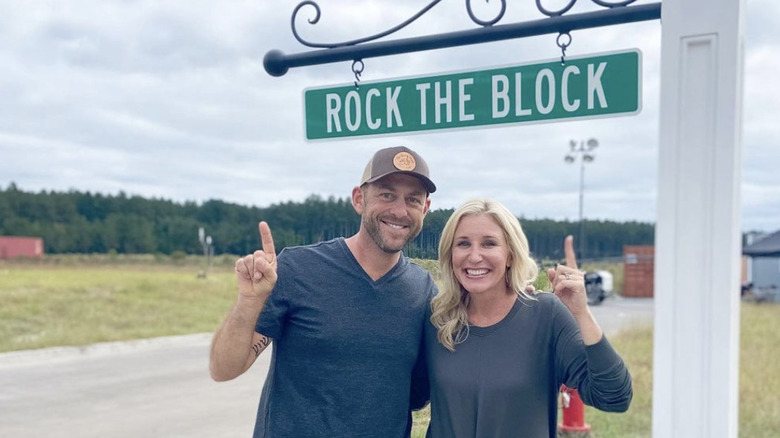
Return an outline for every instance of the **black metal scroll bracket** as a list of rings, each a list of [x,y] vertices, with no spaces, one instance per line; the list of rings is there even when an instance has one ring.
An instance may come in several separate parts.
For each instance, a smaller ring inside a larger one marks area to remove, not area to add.
[[[469,30],[417,37],[385,41],[365,42],[386,35],[419,17],[423,13],[439,1],[434,1],[429,6],[403,25],[373,37],[339,44],[328,45],[304,44],[313,47],[328,47],[323,49],[287,55],[278,50],[272,50],[266,53],[263,62],[266,72],[273,76],[283,76],[290,68],[331,63],[342,61],[355,61],[369,58],[468,45],[556,33],[563,34],[576,30],[660,19],[661,15],[661,3],[633,6],[626,6],[636,0],[626,0],[619,4],[609,4],[601,0],[592,1],[609,9],[570,15],[563,15],[576,0],[572,0],[565,10],[550,14],[549,18],[511,24],[493,25],[501,16],[490,22],[480,22],[484,27]],[[317,17],[309,23],[315,23],[319,18],[319,9],[314,2],[308,1],[300,4],[296,10],[305,5],[313,5],[316,9]],[[298,36],[293,25],[293,32]]]

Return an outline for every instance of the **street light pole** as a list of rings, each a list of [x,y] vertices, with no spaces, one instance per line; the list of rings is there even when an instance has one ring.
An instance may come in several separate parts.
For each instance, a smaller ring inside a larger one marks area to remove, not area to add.
[[[584,219],[583,215],[584,193],[584,174],[586,162],[592,162],[595,158],[593,151],[598,146],[598,142],[594,137],[585,141],[581,139],[579,143],[574,140],[570,140],[570,151],[565,157],[565,162],[572,164],[579,159],[580,163],[579,207],[578,244],[578,259],[583,261],[584,255]]]
[[[211,264],[211,257],[213,256],[213,252],[212,237],[205,235],[205,229],[201,227],[199,229],[199,241],[202,246],[204,252],[204,256],[206,263],[205,270],[198,274],[198,278],[206,278]]]

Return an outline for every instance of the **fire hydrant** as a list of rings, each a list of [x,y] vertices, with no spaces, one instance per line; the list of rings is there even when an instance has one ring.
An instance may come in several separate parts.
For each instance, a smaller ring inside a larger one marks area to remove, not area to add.
[[[558,437],[576,437],[580,438],[591,437],[591,430],[589,425],[585,423],[584,412],[584,405],[576,389],[569,388],[562,384],[560,389],[562,406],[562,422],[558,427]]]

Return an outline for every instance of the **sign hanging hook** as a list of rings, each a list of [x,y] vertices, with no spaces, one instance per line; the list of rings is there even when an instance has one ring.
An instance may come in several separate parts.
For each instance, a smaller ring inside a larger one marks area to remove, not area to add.
[[[351,68],[353,73],[354,73],[355,79],[355,80],[354,84],[356,89],[359,89],[358,82],[360,81],[360,77],[362,73],[364,70],[364,64],[362,60],[360,59],[356,59],[358,60],[354,60]]]
[[[561,65],[564,65],[565,61],[565,54],[567,47],[572,43],[572,38],[568,31],[566,32],[561,32],[556,39],[556,43],[561,49]]]

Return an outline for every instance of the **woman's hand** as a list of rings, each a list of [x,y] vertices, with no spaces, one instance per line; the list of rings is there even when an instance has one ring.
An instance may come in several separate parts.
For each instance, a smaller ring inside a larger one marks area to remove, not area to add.
[[[584,273],[577,269],[576,257],[573,245],[573,237],[570,235],[565,238],[564,245],[565,265],[557,265],[555,269],[549,268],[547,272],[553,291],[566,306],[575,317],[583,314],[589,312],[584,277]]]

